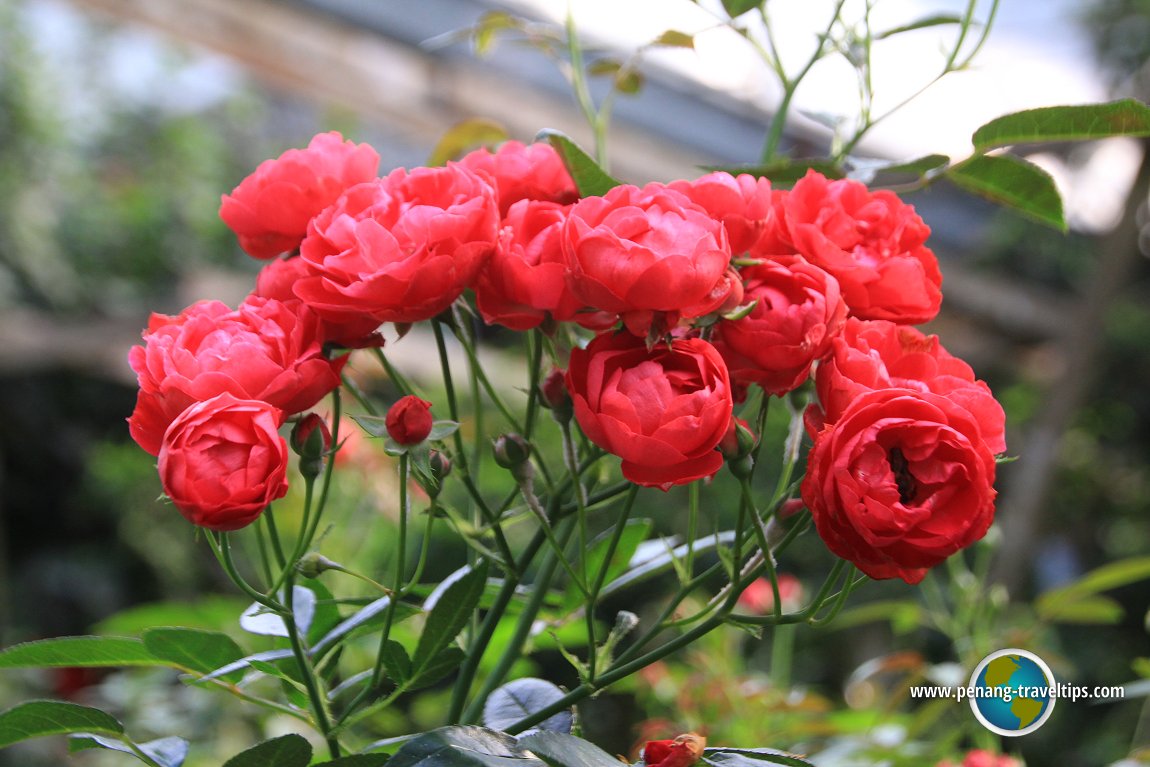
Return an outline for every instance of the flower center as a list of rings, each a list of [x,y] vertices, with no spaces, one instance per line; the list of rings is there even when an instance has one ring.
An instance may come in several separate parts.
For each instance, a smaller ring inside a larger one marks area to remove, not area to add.
[[[918,481],[910,472],[909,463],[900,449],[896,447],[889,450],[888,457],[889,464],[894,477],[900,500],[904,505],[912,502],[915,498],[918,488]]]

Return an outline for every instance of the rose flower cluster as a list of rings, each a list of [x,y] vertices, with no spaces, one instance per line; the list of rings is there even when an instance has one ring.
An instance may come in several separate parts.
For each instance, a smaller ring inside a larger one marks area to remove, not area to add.
[[[665,489],[712,476],[747,442],[734,439],[734,409],[756,384],[768,395],[782,396],[814,376],[818,399],[805,416],[813,442],[801,495],[828,547],[872,577],[918,581],[929,568],[984,535],[993,518],[995,455],[1004,451],[1002,409],[967,365],[912,326],[934,318],[941,302],[941,277],[923,219],[892,193],[810,172],[789,190],[775,189],[767,179],[716,172],[691,181],[616,186],[600,196],[581,196],[556,151],[546,144],[505,143],[496,151],[480,149],[442,167],[398,170],[378,178],[376,152],[330,132],[259,166],[222,203],[220,213],[249,255],[268,260],[250,297],[237,309],[202,301],[175,317],[155,316],[130,361],[141,382],[131,433],[143,448],[157,455],[166,494],[193,523],[225,531],[250,523],[284,488],[285,448],[275,429],[337,387],[345,350],[379,343],[379,325],[432,320],[469,290],[485,323],[553,334],[565,322],[594,337],[559,361],[576,422],[590,441],[620,458],[623,476],[637,484]]]

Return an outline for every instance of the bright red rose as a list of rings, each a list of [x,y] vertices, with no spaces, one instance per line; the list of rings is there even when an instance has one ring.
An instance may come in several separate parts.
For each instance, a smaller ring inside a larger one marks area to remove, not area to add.
[[[721,321],[715,325],[713,340],[726,361],[732,378],[739,385],[759,384],[767,392],[778,395],[791,391],[806,380],[813,362],[828,353],[833,339],[841,330],[846,319],[846,306],[841,297],[837,281],[823,270],[796,256],[781,256],[776,259],[742,269],[745,302],[758,301],[750,314],[736,321]]]
[[[413,395],[409,395],[401,398],[388,409],[385,421],[388,434],[397,444],[408,446],[418,444],[428,438],[433,426],[433,420],[430,410],[432,404]]]
[[[340,383],[339,372],[347,358],[331,360],[324,355],[316,316],[298,301],[283,302],[251,296],[234,311],[219,301],[199,301],[175,317],[153,313],[143,338],[146,345],[131,348],[128,360],[138,379],[140,388],[134,413],[128,418],[131,435],[143,449],[156,456],[162,437],[171,422],[189,406],[226,392],[243,399],[260,399],[290,414],[306,411]]]
[[[930,568],[982,537],[994,519],[995,456],[981,436],[977,422],[966,409],[939,395],[905,389],[885,389],[862,393],[835,423],[826,426],[815,438],[800,491],[821,538],[833,553],[851,562],[872,578],[900,578],[911,584],[919,582]]]
[[[293,291],[296,281],[308,274],[306,263],[301,258],[293,257],[284,259],[275,259],[266,264],[257,275],[255,288],[251,295],[283,301],[300,301]],[[352,316],[343,321],[334,321],[318,317],[322,342],[350,349],[382,346],[384,341],[378,330],[381,323],[369,317],[356,317]]]
[[[774,590],[768,578],[758,578],[747,586],[736,600],[738,605],[753,614],[766,615],[773,612],[775,607]],[[796,610],[800,607],[803,597],[802,581],[790,573],[778,573],[777,578],[778,589],[783,611],[788,612]]]
[[[937,315],[941,301],[941,275],[934,253],[924,245],[931,231],[910,205],[903,203],[894,193],[884,190],[872,192],[863,183],[847,179],[831,181],[812,170],[785,195],[778,198],[779,236],[804,258],[835,276],[852,316],[911,324],[929,321]]]
[[[570,321],[582,305],[570,292],[565,279],[566,266],[561,247],[561,236],[566,210],[563,206],[550,202],[522,200],[515,204],[504,218],[498,244],[493,255],[479,275],[475,288],[477,306],[485,322],[504,326],[516,330],[526,330],[539,326],[549,316],[559,321]]]
[[[282,411],[262,401],[237,399],[226,392],[208,400],[194,404],[174,420],[165,434],[159,453],[158,468],[164,491],[184,517],[196,525],[214,530],[227,531],[239,529],[255,521],[271,502],[283,496],[287,490],[288,447],[278,431],[284,416]]]
[[[537,143],[526,145],[516,141],[506,141],[494,152],[482,147],[460,158],[459,163],[471,170],[487,174],[495,184],[501,216],[506,217],[512,205],[521,200],[549,201],[564,205],[575,202],[579,197],[578,191],[557,152],[549,144]]]
[[[983,438],[994,453],[1004,453],[1006,448],[1004,436],[1005,414],[986,383],[975,379],[973,371],[967,363],[949,354],[934,335],[927,336],[915,328],[882,321],[863,321],[851,318],[832,345],[832,355],[817,369],[816,384],[826,423],[837,420],[850,403],[865,391],[894,387],[908,388],[942,395],[971,412],[980,428]]]
[[[615,186],[602,197],[583,198],[570,209],[562,237],[572,293],[588,307],[620,315],[631,333],[646,335],[653,325],[658,329],[670,329],[682,318],[695,318],[713,311],[725,301],[731,288],[726,272],[732,256],[723,226],[684,195],[659,184],[650,184],[642,188],[626,185]]]
[[[398,169],[384,179],[351,188],[334,204],[313,220],[300,251],[309,274],[295,282],[293,292],[327,320],[345,324],[369,318],[377,322],[409,323],[429,319],[443,311],[472,283],[495,247],[499,222],[493,187],[483,178],[455,163],[439,168]]]
[[[700,339],[677,339],[669,345],[660,344],[649,350],[643,340],[626,333],[598,335],[585,349],[572,350],[566,381],[573,400],[575,417],[587,437],[602,448],[622,458],[622,474],[636,484],[666,488],[713,475],[723,466],[723,456],[716,448],[726,432],[732,417],[732,392],[726,367],[715,347]]]
[[[736,176],[720,171],[705,175],[693,181],[680,180],[669,183],[667,187],[683,193],[703,208],[714,218],[724,224],[732,253],[737,255],[745,253],[759,240],[773,215],[773,197],[769,180],[746,174]]]
[[[690,767],[698,762],[702,757],[706,744],[706,738],[692,733],[679,736],[672,740],[662,740],[648,741],[643,748],[642,756],[645,767]]]
[[[277,159],[264,161],[228,195],[221,197],[220,217],[236,234],[243,249],[253,257],[267,259],[296,249],[306,234],[309,220],[331,204],[349,187],[373,179],[377,173],[379,156],[371,146],[345,141],[336,131],[316,135],[305,149],[290,149]]]

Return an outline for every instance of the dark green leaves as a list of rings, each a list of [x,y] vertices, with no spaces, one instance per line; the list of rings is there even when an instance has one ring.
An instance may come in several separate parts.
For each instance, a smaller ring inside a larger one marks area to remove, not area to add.
[[[162,767],[180,767],[186,759],[189,749],[189,743],[181,737],[168,737],[142,743],[132,744],[124,741],[88,733],[72,735],[69,741],[69,751],[73,752],[96,748],[101,748],[130,754],[139,758],[137,750]]]
[[[244,653],[234,640],[222,633],[183,628],[156,628],[145,632],[143,639],[144,645],[152,655],[178,668],[201,674],[207,674],[244,657]],[[228,681],[238,681],[243,672],[238,670],[222,677]]]
[[[729,16],[733,19],[755,8],[759,7],[764,0],[722,0],[722,5]]]
[[[993,148],[1023,143],[1083,140],[1120,136],[1150,136],[1150,107],[1132,98],[1108,103],[1074,106],[1061,106],[1032,109],[1002,116],[978,128],[973,135],[972,140],[977,151],[983,152]]]
[[[565,733],[541,730],[519,739],[519,745],[547,763],[551,767],[619,767],[620,762],[603,750],[588,741]]]
[[[764,748],[709,748],[704,751],[702,762],[713,767],[760,767],[765,764],[787,765],[791,767],[813,767],[812,763],[796,755],[774,749]]]
[[[24,703],[0,714],[0,749],[21,741],[43,736],[78,733],[93,733],[115,736],[123,736],[123,727],[114,717],[98,709],[65,702],[40,700]]]
[[[611,176],[597,164],[595,160],[563,133],[552,130],[543,130],[537,136],[537,140],[545,140],[553,146],[559,154],[582,196],[602,195],[621,182]]]
[[[521,678],[508,683],[493,691],[485,703],[483,713],[483,723],[488,727],[499,730],[506,730],[519,721],[556,703],[564,697],[563,691],[551,682],[535,678]],[[572,711],[564,710],[553,715],[538,725],[539,729],[565,733],[570,731],[573,723]]]
[[[427,668],[458,634],[469,620],[484,590],[488,569],[487,560],[481,560],[475,567],[466,571],[435,598],[418,643],[412,662],[413,675],[417,675]]]
[[[307,767],[311,760],[312,748],[308,741],[301,736],[293,734],[288,734],[262,743],[237,755],[226,762],[223,767]]]
[[[1007,155],[997,156],[977,156],[952,167],[944,174],[954,183],[964,189],[1011,208],[1033,219],[1061,230],[1066,230],[1061,198],[1050,176],[1039,167],[1022,159]]]
[[[388,767],[545,767],[545,763],[534,757],[524,753],[513,736],[481,727],[455,726],[437,729],[408,741],[387,763]]]
[[[117,667],[166,665],[163,661],[151,654],[141,640],[132,638],[89,636],[82,636],[43,640],[15,645],[0,653],[0,668],[53,667]]]

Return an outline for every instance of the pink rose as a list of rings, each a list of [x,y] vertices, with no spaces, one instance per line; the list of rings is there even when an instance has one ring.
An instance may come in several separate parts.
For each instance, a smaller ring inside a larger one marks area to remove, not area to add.
[[[285,440],[277,434],[284,417],[282,411],[262,401],[237,399],[227,392],[208,400],[194,404],[174,420],[165,434],[158,456],[158,468],[164,491],[182,515],[195,525],[214,530],[229,531],[239,529],[255,521],[271,502],[283,496],[287,490],[288,449]]]
[[[735,176],[721,171],[708,174],[692,181],[679,180],[669,183],[668,187],[684,194],[707,211],[715,219],[723,223],[728,236],[732,253],[738,255],[745,253],[758,241],[774,216],[772,191],[769,180],[746,174]]]
[[[316,135],[305,149],[290,149],[276,159],[264,161],[228,195],[221,197],[220,217],[236,234],[243,249],[253,257],[267,259],[296,249],[306,234],[309,221],[338,198],[348,187],[375,178],[380,157],[371,146],[345,141],[337,131]]]
[[[131,435],[143,449],[156,456],[163,435],[171,422],[189,406],[226,392],[242,399],[260,399],[290,415],[308,409],[340,383],[339,372],[346,358],[331,360],[324,355],[316,316],[298,301],[283,302],[251,296],[235,311],[218,301],[199,301],[176,317],[153,314],[143,336],[145,345],[131,348],[128,361],[136,373],[140,388],[135,409],[128,421]]]
[[[306,262],[298,257],[271,260],[257,275],[255,288],[251,295],[283,301],[300,301],[294,290],[295,283],[309,273]],[[382,346],[384,342],[378,331],[381,323],[371,317],[350,315],[339,321],[318,317],[321,340],[348,349]]]
[[[485,179],[455,163],[442,168],[398,169],[384,179],[350,188],[339,200],[313,220],[300,251],[309,274],[295,282],[294,292],[327,321],[342,323],[366,321],[406,323],[429,319],[443,311],[471,284],[494,249],[500,223],[494,190]]]
[[[775,233],[789,249],[833,275],[838,281],[851,315],[864,319],[878,319],[913,325],[936,317],[941,303],[941,275],[934,253],[924,245],[931,231],[919,216],[892,192],[881,190],[873,192],[857,180],[830,180],[811,170],[778,202],[779,232]]]
[[[565,205],[575,202],[579,197],[578,191],[557,152],[549,144],[537,143],[526,145],[516,141],[506,141],[494,152],[482,147],[460,158],[459,163],[470,170],[488,175],[496,187],[501,217],[505,217],[513,205],[520,200],[547,201]]]
[[[654,326],[657,331],[672,328],[680,318],[695,318],[715,310],[724,303],[731,289],[727,272],[731,254],[723,226],[684,195],[657,183],[640,188],[621,184],[600,197],[587,197],[571,207],[562,236],[571,290],[585,305],[620,316],[632,334],[645,335]]]
[[[621,458],[623,476],[639,485],[667,488],[713,475],[723,466],[724,457],[716,448],[726,433],[732,419],[732,393],[727,370],[717,350],[703,339],[680,339],[648,349],[644,340],[626,333],[598,335],[585,349],[572,350],[566,383],[573,401],[575,418],[589,440]]]
[[[819,368],[816,378],[817,389],[826,422],[836,421],[852,401],[866,391],[894,387],[908,388],[942,395],[971,412],[979,426],[983,438],[994,453],[1005,453],[1005,413],[986,383],[975,378],[973,371],[966,362],[949,354],[934,335],[926,335],[914,328],[883,321],[864,321],[851,318],[847,322],[841,335],[833,341],[831,355]]]
[[[824,271],[797,256],[780,256],[775,259],[741,269],[745,289],[743,302],[758,301],[750,314],[736,321],[721,321],[715,325],[713,340],[726,361],[732,377],[739,385],[759,384],[767,392],[778,395],[791,391],[806,380],[813,362],[828,353],[832,341],[840,331],[846,319],[846,306],[840,295],[837,281]]]

